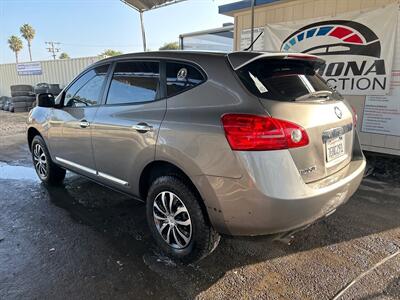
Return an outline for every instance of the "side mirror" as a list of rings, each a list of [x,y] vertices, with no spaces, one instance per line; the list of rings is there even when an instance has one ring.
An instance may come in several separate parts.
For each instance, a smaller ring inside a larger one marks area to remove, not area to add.
[[[42,93],[37,96],[37,106],[42,107],[55,107],[55,99],[53,94],[49,93]]]

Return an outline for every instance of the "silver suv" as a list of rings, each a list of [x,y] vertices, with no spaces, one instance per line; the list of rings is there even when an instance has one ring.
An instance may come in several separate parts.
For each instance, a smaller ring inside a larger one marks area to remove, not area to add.
[[[67,169],[146,202],[147,220],[153,236],[160,247],[173,258],[186,263],[200,259],[215,249],[222,234],[235,235],[262,235],[296,230],[330,214],[340,205],[346,202],[359,186],[366,164],[360,146],[356,129],[356,116],[350,105],[321,78],[316,71],[324,62],[316,56],[300,54],[250,52],[220,53],[175,52],[171,51],[130,54],[102,60],[89,67],[72,81],[55,99],[51,94],[38,95],[38,105],[29,115],[27,136],[37,174],[46,184],[60,184],[64,178]]]

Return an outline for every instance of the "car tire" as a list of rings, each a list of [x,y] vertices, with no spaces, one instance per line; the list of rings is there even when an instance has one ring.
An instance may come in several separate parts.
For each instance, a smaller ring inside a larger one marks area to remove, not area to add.
[[[25,108],[27,104],[26,102],[13,102],[13,105],[14,109],[17,108]]]
[[[19,96],[15,97],[12,97],[11,100],[13,103],[20,102],[25,102],[34,101],[35,99],[35,97],[29,96]]]
[[[23,112],[27,112],[27,108],[26,107],[23,107],[19,108],[14,108],[14,112],[16,113]]]
[[[11,95],[12,97],[27,96],[32,96],[33,94],[33,92],[25,91],[13,91],[12,93],[11,91]]]
[[[25,85],[21,84],[22,85],[11,85],[10,88],[11,92],[33,92],[33,86],[29,85]]]
[[[35,94],[38,95],[44,93],[48,93],[48,89],[46,88],[35,88],[34,91]]]
[[[202,201],[188,184],[183,180],[176,176],[161,176],[154,180],[148,192],[146,204],[146,215],[148,224],[151,232],[158,246],[173,260],[186,264],[200,260],[211,253],[215,249],[219,242],[220,236],[211,226],[202,209],[199,201]],[[163,196],[164,192],[164,200],[166,204],[162,207]],[[176,218],[170,217],[175,213]],[[169,205],[172,198],[172,206]],[[167,237],[169,233],[169,243]]]
[[[33,139],[31,146],[32,160],[37,174],[41,181],[49,185],[58,185],[62,183],[66,175],[66,171],[60,167],[54,164],[52,160],[44,140],[40,135],[36,135]]]

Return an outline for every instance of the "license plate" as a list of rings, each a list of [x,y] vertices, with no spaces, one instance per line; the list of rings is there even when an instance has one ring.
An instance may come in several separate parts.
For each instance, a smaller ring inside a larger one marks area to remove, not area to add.
[[[326,145],[326,158],[327,162],[333,161],[334,160],[344,155],[345,153],[345,146],[344,139],[343,135],[335,138],[327,140]]]

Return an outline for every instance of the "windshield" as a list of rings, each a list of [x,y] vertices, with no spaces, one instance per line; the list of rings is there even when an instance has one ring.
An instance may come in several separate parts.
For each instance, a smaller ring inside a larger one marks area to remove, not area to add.
[[[245,66],[237,71],[240,78],[250,92],[261,98],[282,101],[295,101],[299,99],[305,100],[309,94],[312,99],[318,98],[314,95],[318,95],[322,98],[327,98],[337,100],[341,99],[340,95],[329,87],[324,79],[320,76],[309,62],[300,60],[268,59],[259,59]],[[326,93],[317,93],[322,91],[329,91]]]

